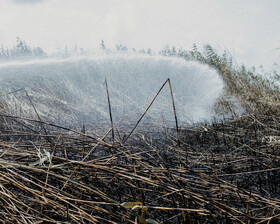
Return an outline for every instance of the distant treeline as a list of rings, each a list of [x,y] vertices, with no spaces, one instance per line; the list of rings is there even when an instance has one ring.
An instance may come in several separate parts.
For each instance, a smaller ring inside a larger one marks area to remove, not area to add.
[[[33,47],[33,48],[26,44],[26,42],[17,37],[15,46],[11,48],[5,47],[2,45],[0,49],[0,58],[3,59],[10,59],[25,58],[42,57],[46,57],[47,55],[42,48],[38,47]]]

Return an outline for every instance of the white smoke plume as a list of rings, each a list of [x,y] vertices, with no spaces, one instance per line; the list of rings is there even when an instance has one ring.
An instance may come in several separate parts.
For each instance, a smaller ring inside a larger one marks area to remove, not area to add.
[[[158,56],[128,55],[104,55],[102,56],[94,56],[74,57],[63,59],[50,58],[25,61],[0,62],[0,84],[2,97],[9,105],[9,113],[31,117],[36,117],[30,101],[26,95],[26,91],[41,117],[45,120],[67,125],[77,125],[83,123],[108,123],[109,118],[108,104],[104,80],[107,79],[110,94],[112,110],[114,121],[120,121],[134,124],[147,107],[166,79],[170,78],[175,99],[175,103],[180,126],[187,123],[210,119],[213,114],[213,106],[223,90],[223,81],[215,70],[206,65],[177,58]],[[150,109],[143,122],[153,123],[158,125],[174,123],[174,118],[169,86],[166,85]]]

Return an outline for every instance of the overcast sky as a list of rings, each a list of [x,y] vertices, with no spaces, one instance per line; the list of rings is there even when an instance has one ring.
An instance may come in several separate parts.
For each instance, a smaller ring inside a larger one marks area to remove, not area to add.
[[[14,45],[17,36],[23,39],[32,46],[39,46],[50,52],[58,48],[72,47],[76,44],[80,47],[93,49],[99,46],[102,38],[109,47],[114,47],[116,43],[122,43],[132,49],[150,48],[157,50],[167,44],[190,49],[194,42],[199,46],[209,43],[219,49],[226,49],[231,52],[238,62],[250,66],[263,64],[267,68],[275,62],[280,63],[279,52],[280,42],[280,0],[101,0],[0,0],[0,45],[9,46]]]

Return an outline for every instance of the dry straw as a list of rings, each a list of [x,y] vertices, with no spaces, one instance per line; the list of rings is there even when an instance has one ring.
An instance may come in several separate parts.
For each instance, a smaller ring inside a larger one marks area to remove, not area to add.
[[[90,130],[79,131],[43,121],[38,117],[34,119],[1,114],[0,153],[0,222],[6,223],[153,223],[280,223],[280,217],[280,150],[279,91],[267,83],[250,76],[243,70],[239,72],[227,64],[226,60],[217,56],[212,50],[208,48],[208,57],[193,51],[192,57],[216,67],[227,83],[227,94],[232,94],[239,97],[240,101],[246,108],[248,114],[232,119],[224,119],[218,122],[186,128],[167,128],[163,131],[135,129],[145,114],[136,123],[133,129],[118,130],[117,125],[110,120],[111,126],[102,137],[94,136]],[[228,111],[235,111],[224,97],[217,106]],[[175,118],[177,120],[174,100],[172,100]],[[108,104],[110,108],[109,89],[107,85]],[[121,136],[123,132],[128,133],[126,139]],[[151,103],[156,99],[159,91]]]

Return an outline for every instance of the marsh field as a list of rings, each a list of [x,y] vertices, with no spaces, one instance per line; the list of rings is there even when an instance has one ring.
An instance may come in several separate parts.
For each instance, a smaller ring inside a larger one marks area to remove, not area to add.
[[[167,75],[161,83],[148,94],[147,101],[140,102],[143,107],[142,113],[135,113],[132,109],[136,107],[132,103],[126,110],[127,117],[118,124],[116,114],[121,117],[123,99],[119,99],[117,87],[113,89],[113,78],[106,80],[102,101],[90,105],[91,100],[83,101],[70,95],[65,91],[60,94],[60,100],[49,101],[43,97],[45,93],[53,99],[54,90],[48,90],[41,86],[40,77],[33,81],[33,92],[26,87],[31,82],[25,80],[24,89],[19,84],[1,92],[0,165],[0,222],[5,223],[140,223],[144,224],[173,223],[280,223],[280,100],[279,77],[276,71],[261,75],[256,70],[237,65],[232,57],[225,52],[220,54],[208,44],[201,52],[195,46],[189,51],[172,47],[166,47],[159,52],[160,57],[195,62],[216,73],[221,81],[206,80],[210,87],[192,96],[197,98],[189,104],[184,104],[184,97],[176,93],[176,81]],[[18,44],[13,50],[2,49],[1,58],[7,62],[15,55],[33,57],[47,57],[40,48],[32,49],[18,39]],[[154,109],[155,114],[162,112],[168,122],[157,126],[157,121],[147,118],[149,111]],[[195,120],[199,110],[204,112],[198,115],[205,117],[209,103],[213,104],[211,115],[203,120]],[[13,81],[19,81],[17,77],[1,84],[3,89]],[[189,123],[181,117],[185,113],[193,117]],[[148,56],[154,53],[148,50],[137,53]],[[124,46],[118,46],[116,50],[122,53],[127,50]],[[197,73],[198,80],[194,79],[194,84],[200,80],[204,84],[203,77]],[[45,107],[38,106],[41,98],[47,103]],[[161,100],[161,106],[169,103],[168,107],[152,106]],[[56,103],[57,110],[46,110]],[[96,105],[101,106],[97,114],[94,109]],[[207,96],[207,103],[198,100]],[[213,88],[222,88],[217,92],[212,92]],[[81,111],[90,115],[79,116]],[[139,95],[135,94],[131,97],[136,100]],[[115,110],[114,102],[120,106]],[[79,105],[80,111],[72,106]],[[99,95],[99,90],[91,94]],[[165,68],[172,71],[173,66]],[[161,87],[167,92],[161,93]],[[138,99],[145,99],[142,95]]]

